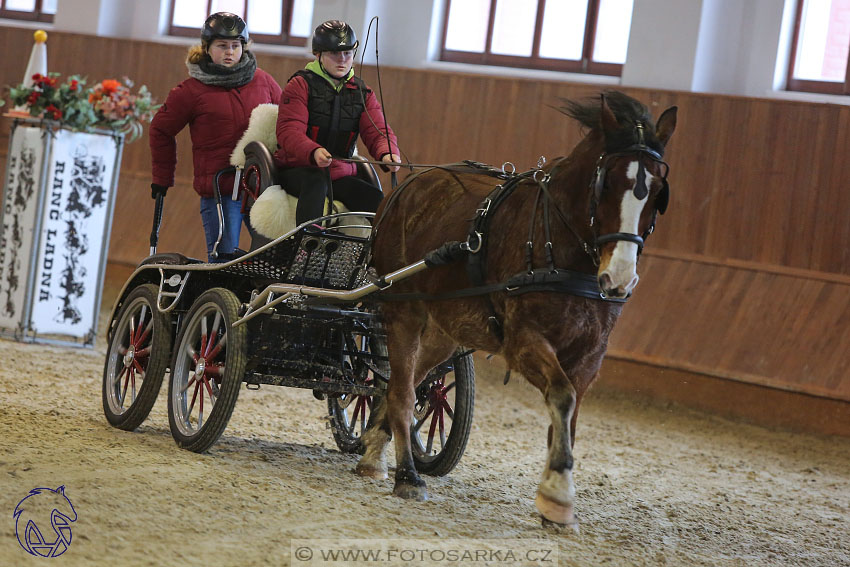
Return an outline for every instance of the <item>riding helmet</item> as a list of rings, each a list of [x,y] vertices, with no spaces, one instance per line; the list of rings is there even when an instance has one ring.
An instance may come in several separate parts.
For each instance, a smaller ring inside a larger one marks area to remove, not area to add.
[[[215,39],[240,39],[243,44],[249,42],[249,34],[245,22],[242,18],[235,14],[227,12],[219,12],[210,15],[205,22],[201,34],[201,40],[207,45]]]
[[[353,28],[343,21],[335,20],[327,20],[316,28],[312,39],[312,52],[343,51],[356,50],[359,44]]]

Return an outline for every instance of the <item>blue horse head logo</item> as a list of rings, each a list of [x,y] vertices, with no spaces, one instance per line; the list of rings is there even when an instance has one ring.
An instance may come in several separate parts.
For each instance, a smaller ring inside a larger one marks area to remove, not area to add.
[[[71,524],[77,520],[77,514],[72,504],[64,492],[65,487],[61,486],[54,490],[49,488],[35,488],[18,503],[13,514],[16,521],[16,536],[21,546],[32,555],[43,557],[56,557],[62,555],[70,546],[72,538]],[[48,526],[53,529],[53,535],[49,531],[43,532]]]

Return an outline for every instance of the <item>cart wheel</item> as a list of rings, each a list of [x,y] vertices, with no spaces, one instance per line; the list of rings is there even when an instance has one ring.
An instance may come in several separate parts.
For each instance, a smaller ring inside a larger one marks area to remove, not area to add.
[[[156,400],[170,358],[171,338],[170,317],[156,308],[158,289],[154,284],[144,284],[134,289],[126,298],[117,316],[117,323],[113,330],[105,362],[102,389],[102,402],[105,415],[109,423],[116,428],[129,431],[136,429],[148,416]]]
[[[416,471],[435,476],[442,476],[449,473],[461,459],[467,443],[472,423],[474,399],[474,367],[471,353],[451,359],[434,369],[417,388],[411,432],[411,443]]]
[[[361,436],[368,428],[372,407],[378,401],[371,396],[352,394],[346,394],[328,398],[328,412],[334,439],[341,452],[362,454],[364,447]],[[356,384],[372,386],[376,383],[385,390],[386,382],[377,378],[369,365],[374,365],[384,377],[389,377],[386,342],[383,336],[354,335],[347,338],[346,350],[370,353],[385,359],[373,362],[370,357],[350,356],[346,362],[353,367]]]
[[[203,452],[216,442],[226,427],[236,402],[246,368],[247,327],[243,326],[232,328],[232,323],[238,319],[239,302],[233,292],[223,288],[214,288],[202,294],[193,304],[178,335],[171,367],[168,401],[169,421],[172,435],[179,446],[194,452]]]

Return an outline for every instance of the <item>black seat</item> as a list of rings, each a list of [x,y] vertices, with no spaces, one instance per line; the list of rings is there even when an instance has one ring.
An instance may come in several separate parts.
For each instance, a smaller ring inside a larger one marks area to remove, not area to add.
[[[246,158],[242,176],[242,186],[245,190],[243,199],[243,212],[247,213],[251,206],[267,187],[279,184],[278,171],[276,167],[270,150],[263,144],[257,141],[253,141],[247,144],[244,151]],[[356,165],[357,171],[356,176],[382,189],[380,181],[373,165],[360,156],[354,156],[353,159],[360,160]]]

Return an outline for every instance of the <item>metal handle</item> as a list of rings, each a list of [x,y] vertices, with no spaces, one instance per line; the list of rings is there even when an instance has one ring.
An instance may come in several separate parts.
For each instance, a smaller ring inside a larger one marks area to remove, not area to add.
[[[158,241],[159,231],[161,224],[163,211],[164,199],[165,195],[161,193],[158,193],[155,200],[155,203],[153,219],[153,224],[149,242],[150,246],[150,255],[152,256],[156,253]]]
[[[216,204],[219,223],[218,235],[210,255],[213,259],[217,259],[219,255],[218,251],[218,247],[223,237],[225,219],[224,218],[219,182],[220,177],[224,174],[234,172],[236,168],[231,166],[218,171],[215,175],[214,180],[214,195],[216,200]]]

